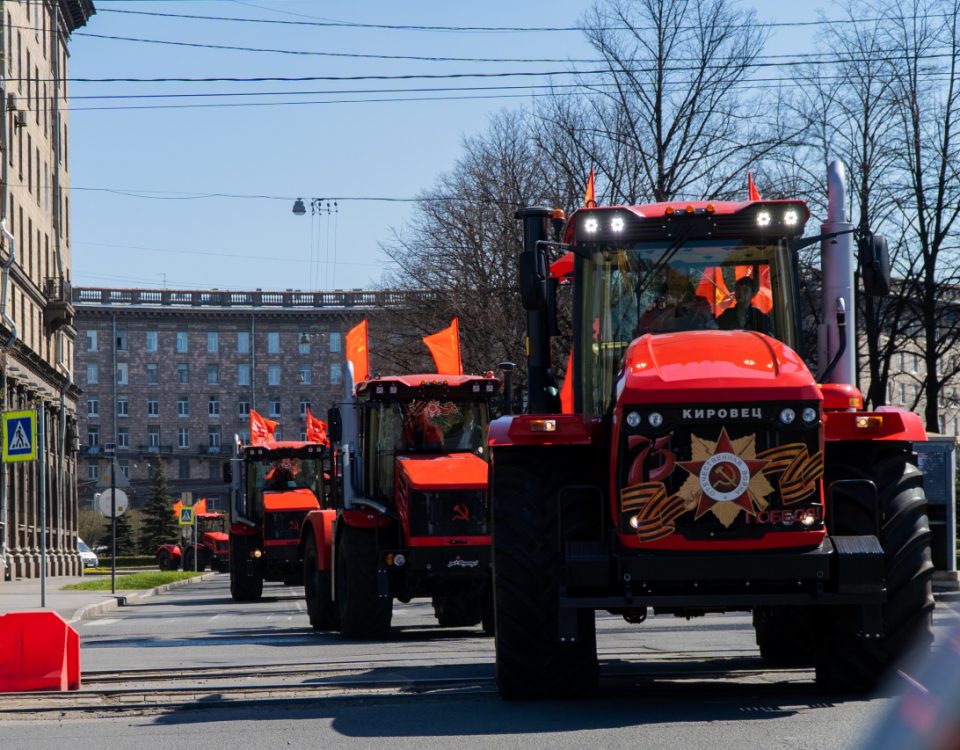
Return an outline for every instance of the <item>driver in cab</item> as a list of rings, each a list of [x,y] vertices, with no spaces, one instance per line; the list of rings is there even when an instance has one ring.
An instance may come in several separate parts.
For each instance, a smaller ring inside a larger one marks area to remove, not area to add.
[[[760,332],[769,335],[774,334],[770,317],[750,303],[757,292],[757,285],[755,279],[750,276],[742,276],[735,282],[734,293],[736,302],[735,306],[724,311],[717,319],[717,323],[722,330],[747,330]]]

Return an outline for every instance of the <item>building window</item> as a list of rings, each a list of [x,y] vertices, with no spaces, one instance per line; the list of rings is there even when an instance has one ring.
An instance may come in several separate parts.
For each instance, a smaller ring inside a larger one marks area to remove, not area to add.
[[[208,478],[212,480],[221,480],[221,464],[216,461],[208,461]],[[212,498],[208,495],[207,500],[207,507],[209,513],[214,507],[211,503]]]
[[[116,351],[127,351],[128,347],[127,346],[127,331],[116,331]]]
[[[179,427],[178,430],[178,447],[182,449],[189,448],[189,427]]]
[[[300,435],[300,441],[302,442],[306,442],[307,440],[307,435],[305,430],[301,430]]]
[[[219,450],[221,445],[221,436],[220,427],[217,425],[210,425],[208,428],[208,439],[210,448]]]
[[[331,332],[329,338],[329,353],[339,353],[341,349],[341,336],[339,332]]]
[[[178,479],[190,479],[190,463],[189,459],[181,459],[178,463]],[[186,447],[185,445],[180,447]]]
[[[250,364],[239,364],[237,367],[237,382],[238,386],[250,386]]]
[[[96,398],[88,398],[88,406],[87,417],[99,417],[99,400]]]
[[[86,370],[86,381],[88,385],[94,385],[98,384],[98,366],[95,364],[88,364]]]
[[[91,462],[87,464],[87,474],[88,480],[95,480],[99,479],[99,464],[95,462]]]
[[[122,385],[128,384],[128,363],[117,363],[117,384]]]
[[[906,405],[906,383],[900,383],[900,401],[901,405]]]
[[[918,372],[918,356],[915,352],[912,356],[912,372]]]
[[[207,349],[208,353],[217,353],[218,349],[219,339],[218,332],[212,331],[207,333]]]
[[[128,428],[119,428],[117,435],[117,448],[129,448],[129,432]]]
[[[128,397],[124,396],[117,398],[117,417],[129,417],[129,402]]]
[[[89,426],[87,429],[87,444],[89,448],[98,448],[100,443],[99,438],[99,427],[95,426]]]
[[[220,417],[220,400],[216,397],[210,397],[208,403],[208,416],[213,417]]]
[[[250,443],[250,429],[241,429],[239,432],[239,436],[241,443],[245,445]]]
[[[154,399],[147,400],[147,417],[159,417],[159,401]]]
[[[311,345],[310,340],[310,334],[306,332],[298,332],[298,348],[299,354],[304,355],[309,354]]]
[[[158,452],[160,445],[160,426],[148,426],[148,449],[151,452]]]
[[[177,379],[179,383],[189,383],[189,368],[187,363],[178,363],[177,366]]]
[[[129,479],[129,459],[118,459],[118,467],[121,473],[125,478]]]
[[[305,399],[300,399],[300,417],[304,419],[307,415],[307,410],[310,409],[310,402]]]
[[[180,331],[176,333],[176,351],[179,353],[186,353],[188,350],[188,336],[187,332]]]
[[[88,330],[86,333],[86,351],[91,352],[97,352],[97,330]]]
[[[268,353],[273,354],[279,353],[280,349],[280,339],[279,332],[268,332],[267,337],[267,349]]]
[[[158,351],[158,331],[146,331],[146,352],[154,352]]]
[[[147,364],[146,366],[147,384],[151,385],[155,385],[159,384],[159,373],[157,364]]]
[[[276,417],[280,416],[280,400],[274,400],[270,401],[269,408],[269,417]]]
[[[219,366],[215,364],[208,364],[208,374],[207,378],[210,385],[217,385],[219,382]]]
[[[310,365],[299,365],[299,374],[298,379],[300,384],[308,385],[311,384],[312,376],[312,369]]]
[[[237,331],[237,353],[250,353],[250,334],[246,331]]]
[[[281,369],[279,365],[270,365],[268,368],[268,385],[275,386],[280,385],[281,379]]]
[[[250,412],[250,402],[246,401],[239,401],[239,417],[248,417]]]
[[[181,417],[189,417],[189,401],[188,397],[182,397],[177,400],[178,416]]]
[[[332,363],[330,366],[330,384],[338,384],[342,383],[342,367],[340,363]]]

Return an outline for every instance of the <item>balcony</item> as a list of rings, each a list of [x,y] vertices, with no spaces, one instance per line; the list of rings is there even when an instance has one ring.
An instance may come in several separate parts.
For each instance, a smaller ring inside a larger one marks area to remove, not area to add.
[[[43,311],[43,321],[45,330],[48,335],[55,333],[65,327],[74,325],[75,309],[72,303],[72,289],[70,283],[60,276],[45,278],[44,292],[46,301]]]

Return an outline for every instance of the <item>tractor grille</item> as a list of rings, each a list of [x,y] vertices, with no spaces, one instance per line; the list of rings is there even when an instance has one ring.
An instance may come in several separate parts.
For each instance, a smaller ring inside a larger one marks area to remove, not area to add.
[[[488,509],[485,492],[481,490],[442,490],[433,491],[411,490],[409,497],[409,519],[411,536],[480,536],[489,534],[488,519]]]
[[[622,534],[638,535],[641,541],[652,541],[675,533],[692,540],[758,537],[775,530],[794,531],[822,528],[820,423],[818,403],[703,405],[656,410],[663,418],[658,429],[649,428],[651,408],[639,409],[640,423],[636,429],[626,428],[620,440],[618,470],[620,497],[619,527]],[[817,409],[817,418],[811,423],[804,423],[801,416],[807,408]],[[784,424],[780,416],[787,407],[796,415],[792,423]]]
[[[301,526],[307,511],[299,510],[298,511],[276,512],[268,512],[265,516],[265,540],[298,540],[300,536]]]

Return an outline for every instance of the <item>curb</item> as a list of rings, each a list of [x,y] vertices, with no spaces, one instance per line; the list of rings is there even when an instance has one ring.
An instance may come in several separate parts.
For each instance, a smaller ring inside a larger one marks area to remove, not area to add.
[[[133,591],[128,594],[108,594],[104,601],[96,602],[78,608],[68,622],[73,623],[89,619],[120,607],[129,605],[163,592],[188,585],[195,582],[208,580],[219,574],[213,571],[199,576],[169,583],[150,589]]]

